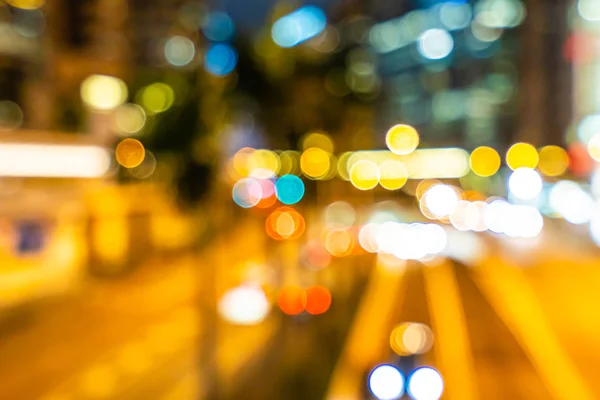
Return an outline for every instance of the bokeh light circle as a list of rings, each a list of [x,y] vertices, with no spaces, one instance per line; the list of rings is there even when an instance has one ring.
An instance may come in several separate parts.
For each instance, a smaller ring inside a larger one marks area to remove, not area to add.
[[[429,29],[421,34],[418,40],[418,50],[421,55],[427,59],[436,60],[445,58],[451,53],[454,47],[454,41],[450,33],[443,29]]]
[[[123,136],[136,134],[143,128],[146,122],[146,114],[143,108],[136,104],[124,104],[117,108],[114,113],[114,125],[115,131]]]
[[[406,184],[408,177],[408,171],[404,163],[398,160],[391,160],[386,160],[379,165],[380,178],[379,183],[382,187],[388,190],[397,190],[401,188]]]
[[[368,223],[360,229],[358,238],[360,246],[366,251],[370,253],[376,253],[379,251],[379,247],[377,243],[377,237],[378,223]]]
[[[482,146],[475,149],[471,154],[469,159],[471,170],[477,175],[483,177],[488,177],[494,175],[499,170],[501,162],[500,156],[495,149],[486,146]]]
[[[325,249],[323,242],[319,240],[310,240],[306,245],[303,250],[301,255],[303,264],[306,267],[313,270],[320,270],[328,266],[332,262],[332,257],[329,252]]]
[[[302,215],[291,207],[284,206],[276,209],[267,217],[265,224],[265,229],[268,235],[273,239],[278,240],[295,239],[301,236],[304,232],[306,224]]]
[[[306,289],[306,304],[305,309],[309,314],[313,315],[317,315],[325,313],[331,307],[332,298],[329,290],[325,287],[316,285],[318,286],[313,286]]]
[[[234,31],[234,26],[233,21],[229,15],[223,12],[217,11],[219,12],[214,12],[207,15],[203,24],[203,33],[210,41],[219,42],[226,41],[232,38]]]
[[[264,292],[260,287],[248,285],[233,288],[223,294],[219,302],[218,307],[219,313],[223,319],[231,323],[239,325],[255,325],[263,321],[270,310],[270,306],[267,298]]]
[[[128,174],[133,177],[139,179],[145,179],[151,176],[155,172],[157,164],[157,160],[151,151],[146,151],[142,163],[135,167],[127,170]]]
[[[313,147],[304,151],[301,156],[300,161],[301,169],[304,175],[312,179],[320,179],[326,176],[330,169],[331,161],[330,153],[320,148]]]
[[[7,100],[0,100],[0,131],[6,130],[10,130],[18,128],[22,125],[23,121],[23,113],[19,105],[11,101]]]
[[[265,149],[260,149],[250,153],[246,163],[249,170],[249,175],[256,178],[266,179],[274,177],[280,170],[280,165],[281,167],[279,156],[273,151]]]
[[[345,228],[349,228],[354,224],[356,217],[356,211],[352,205],[344,201],[337,201],[327,206],[324,212],[324,217],[326,225],[330,227]]]
[[[297,315],[303,312],[305,308],[306,304],[306,293],[301,287],[292,285],[282,288],[278,296],[277,301],[278,305],[282,312],[288,315]]]
[[[390,336],[390,346],[395,353],[401,356],[405,356],[415,354],[423,354],[429,351],[433,345],[433,333],[429,327],[420,323],[404,323],[394,328]]]
[[[259,179],[258,181],[261,186],[262,192],[261,196],[261,200],[256,205],[257,208],[265,209],[270,207],[274,205],[277,200],[275,183],[269,179]]]
[[[588,143],[587,147],[588,151],[589,154],[592,159],[598,162],[600,162],[600,133],[598,133],[591,137],[591,138]]]
[[[541,193],[543,185],[542,179],[538,172],[530,168],[518,168],[509,176],[508,185],[509,189],[512,195],[521,200],[530,200],[536,197]]]
[[[301,140],[302,144],[302,150],[307,150],[311,148],[319,148],[329,153],[334,153],[334,144],[332,139],[327,135],[323,133],[313,132],[305,135]]]
[[[145,149],[142,143],[135,139],[130,138],[126,138],[119,143],[116,148],[115,153],[117,161],[120,165],[126,168],[132,168],[136,167],[141,164],[144,160],[145,156]]]
[[[512,146],[508,149],[506,156],[506,160],[507,164],[513,171],[519,168],[529,168],[534,169],[538,164],[539,160],[539,156],[537,151],[535,147],[530,144],[526,143],[517,143]]]
[[[405,381],[401,372],[395,367],[388,364],[380,365],[373,369],[369,376],[368,381],[369,388],[372,394],[379,400],[394,400],[398,399],[403,395],[405,387]]]
[[[154,114],[163,112],[169,109],[173,105],[175,98],[175,94],[171,86],[161,82],[156,82],[141,89],[138,93],[138,103],[144,107],[148,112]]]
[[[189,38],[182,36],[174,36],[169,38],[165,44],[164,52],[166,60],[173,66],[181,67],[187,65],[194,59],[195,53],[195,45]]]
[[[256,179],[250,178],[244,178],[236,182],[232,190],[232,195],[234,202],[238,205],[243,208],[250,208],[255,206],[259,203],[262,198],[262,188],[260,184]]]
[[[294,175],[289,175],[289,174],[281,177],[277,180],[276,185],[276,193],[277,197],[283,204],[287,204],[289,205],[298,203],[303,197],[305,192],[305,188],[304,184],[300,178]]]
[[[80,91],[83,101],[90,107],[97,110],[104,111],[111,110],[123,104],[127,98],[128,92],[127,87],[121,79],[115,77],[103,75],[91,75],[82,82]]]
[[[238,60],[238,53],[233,47],[225,43],[218,43],[211,46],[205,54],[204,61],[205,69],[211,74],[217,76],[223,76],[232,72],[236,67]]]
[[[351,167],[349,175],[352,185],[360,190],[369,190],[375,188],[379,182],[379,168],[375,162],[368,160],[359,160]]]
[[[326,234],[325,241],[325,247],[330,254],[336,257],[344,257],[348,255],[353,251],[354,241],[348,230],[342,229],[333,229]]]
[[[430,367],[421,367],[412,372],[408,379],[407,391],[410,397],[414,400],[437,400],[441,398],[444,390],[444,383],[442,378],[438,371]]]
[[[26,10],[36,10],[42,7],[46,2],[46,0],[8,0],[5,2],[16,8]]]
[[[407,155],[413,152],[419,146],[419,135],[415,129],[411,126],[402,124],[398,124],[389,129],[386,135],[386,145],[393,153],[401,155]]]
[[[569,157],[567,151],[558,146],[549,145],[540,149],[539,154],[539,163],[538,168],[544,175],[553,177],[562,175],[567,169],[569,165]]]
[[[425,194],[423,199],[426,207],[436,218],[442,218],[449,217],[457,206],[459,199],[457,192],[450,185],[439,184],[431,187]]]

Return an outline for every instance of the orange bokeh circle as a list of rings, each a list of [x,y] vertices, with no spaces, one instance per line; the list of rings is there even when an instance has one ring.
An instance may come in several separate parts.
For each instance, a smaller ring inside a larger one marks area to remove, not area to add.
[[[265,225],[265,229],[268,235],[273,239],[277,240],[294,239],[299,237],[304,233],[305,227],[305,221],[301,214],[291,207],[283,206],[273,211],[267,218]],[[285,225],[287,229],[283,229],[282,225]]]
[[[282,288],[278,296],[277,303],[282,312],[288,315],[297,315],[303,312],[305,308],[307,301],[307,297],[305,291],[301,287],[292,285]]]
[[[309,314],[316,315],[322,314],[326,312],[330,307],[332,300],[332,298],[329,290],[322,286],[312,286],[306,290],[306,304],[305,309]]]

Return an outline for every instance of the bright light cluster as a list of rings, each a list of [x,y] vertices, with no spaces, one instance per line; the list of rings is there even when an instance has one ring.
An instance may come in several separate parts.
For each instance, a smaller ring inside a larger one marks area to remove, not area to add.
[[[371,392],[376,399],[383,400],[396,400],[401,398],[406,390],[410,398],[414,400],[437,400],[441,398],[444,390],[444,382],[439,372],[433,368],[426,366],[415,369],[406,380],[400,371],[396,366],[389,364],[381,364],[372,370],[368,379],[368,385]]]
[[[294,151],[276,151],[246,147],[237,151],[227,165],[230,177],[235,181],[244,178],[266,179],[284,175],[301,175],[311,180],[328,180],[337,177],[350,182],[359,190],[372,190],[379,185],[387,190],[397,190],[403,187],[409,179],[428,179],[437,178],[442,179],[459,178],[467,175],[470,169],[469,153],[459,148],[447,148],[414,150],[418,142],[418,136],[412,128],[404,126],[395,126],[390,132],[388,145],[395,151],[361,151],[341,153],[338,158],[332,153],[333,145],[330,138],[323,134],[311,134],[306,137],[303,144],[309,146],[301,153]]]
[[[568,222],[572,224],[583,224],[589,222],[597,212],[597,207],[595,202],[591,195],[587,192],[578,184],[572,181],[559,181],[551,188],[549,199],[549,204],[551,208]]]
[[[503,234],[515,238],[530,238],[538,236],[542,231],[544,223],[542,215],[535,207],[528,205],[515,205],[501,199],[497,199],[489,203],[478,201],[472,202],[461,200],[450,217],[451,224],[457,229],[461,231],[473,231],[477,232],[490,231],[494,233]]]
[[[421,367],[412,372],[408,379],[407,391],[410,397],[414,400],[437,400],[441,398],[444,390],[444,382],[439,372],[433,368],[429,367]]]
[[[511,194],[516,198],[522,200],[531,200],[536,198],[541,193],[543,185],[542,179],[539,173],[531,168],[517,168],[510,176],[508,182],[508,186]]]
[[[311,38],[316,36],[323,31],[326,27],[327,22],[325,13],[319,8],[315,6],[304,6],[285,16],[276,21],[273,25],[271,32],[272,37],[274,42],[281,47],[286,48],[293,47]]]
[[[259,286],[243,285],[229,290],[223,295],[219,301],[218,307],[219,313],[223,319],[231,323],[239,325],[254,325],[263,321],[267,315],[270,309],[270,305],[264,292]]]
[[[359,234],[359,243],[364,250],[371,253],[376,253],[392,255],[399,259],[406,260],[419,260],[431,255],[435,255],[440,253],[445,249],[447,242],[447,238],[446,231],[440,226],[436,224],[429,224],[417,223],[407,224],[390,221],[379,223],[369,223],[362,227]]]
[[[254,207],[263,208],[269,208],[278,200],[283,204],[289,205],[298,203],[303,197],[305,192],[304,184],[301,179],[293,175],[285,175],[277,179],[242,178],[235,183],[232,190],[232,197],[235,203],[244,208],[250,208]]]
[[[405,388],[405,381],[403,375],[395,366],[384,364],[376,367],[370,374],[368,382],[370,390],[375,397],[380,400],[393,400],[398,399],[403,395]]]
[[[305,227],[305,221],[302,215],[291,207],[282,206],[278,208],[271,213],[267,218],[265,225],[266,232],[272,239],[279,240],[294,239],[299,237],[304,233]]]
[[[458,205],[459,195],[456,189],[450,185],[440,184],[435,184],[427,190],[422,198],[420,205],[423,212],[427,217],[432,217],[436,219],[442,219],[450,216]]]
[[[78,145],[56,145],[28,143],[5,143],[0,145],[0,177],[30,177],[53,178],[99,178],[108,173],[111,163],[111,157],[107,150],[98,146]]]
[[[283,287],[279,293],[277,300],[278,305],[282,312],[288,315],[298,315],[305,311],[309,314],[314,315],[318,315],[323,314],[329,310],[332,302],[332,297],[329,289],[323,286],[317,285],[304,289],[299,286],[292,285]]]
[[[389,53],[416,43],[419,53],[427,59],[440,59],[448,56],[453,49],[454,43],[451,32],[469,29],[474,33],[475,38],[483,42],[489,42],[497,40],[505,29],[513,28],[521,24],[526,16],[526,10],[522,0],[480,0],[474,7],[465,0],[439,2],[428,9],[420,9],[409,12],[400,17],[376,24],[371,29],[369,33],[369,40],[375,50],[381,53]],[[585,19],[594,20],[599,14],[595,9],[595,0],[579,0],[579,12]],[[484,36],[480,33],[483,29],[490,33]],[[491,32],[495,33],[492,37]]]
[[[417,354],[423,354],[429,351],[433,345],[433,333],[427,325],[419,323],[404,323],[394,328],[390,336],[390,346],[395,353],[401,356],[405,356]]]
[[[339,176],[343,178],[347,175],[352,184],[359,189],[367,190],[375,188],[378,184],[389,190],[402,188],[408,179],[453,178],[459,178],[466,175],[469,171],[469,154],[462,149],[454,148],[444,148],[442,149],[431,149],[415,150],[406,155],[395,154],[391,151],[359,151],[347,154],[344,158],[345,162],[339,163]],[[396,151],[400,149],[410,149],[406,143],[395,147]]]
[[[85,104],[91,108],[100,111],[107,111],[112,110],[124,103],[128,94],[128,90],[126,84],[120,79],[115,77],[103,75],[91,75],[82,82],[80,90],[81,97]]]

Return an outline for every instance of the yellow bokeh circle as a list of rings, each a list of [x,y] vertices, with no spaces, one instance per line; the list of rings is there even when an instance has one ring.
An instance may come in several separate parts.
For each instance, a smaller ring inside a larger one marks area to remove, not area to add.
[[[302,153],[300,160],[301,169],[304,175],[312,179],[320,179],[327,175],[330,169],[331,158],[329,153],[322,149],[313,147],[308,149]]]
[[[379,165],[379,169],[380,177],[379,182],[382,187],[388,190],[396,190],[402,188],[406,184],[408,177],[408,172],[406,166],[401,161],[397,160],[387,160]]]
[[[530,144],[526,143],[516,143],[507,151],[506,158],[507,165],[513,170],[520,168],[535,168],[538,164],[539,160],[539,156],[537,151],[535,147]]]
[[[337,162],[337,173],[338,175],[342,180],[349,181],[350,179],[348,167],[348,161],[352,155],[354,153],[350,152],[345,152],[340,155]]]
[[[492,147],[482,146],[477,148],[471,153],[469,162],[472,171],[477,175],[483,177],[488,177],[494,175],[499,170],[501,162],[500,156]]]
[[[300,154],[295,151],[287,150],[280,153],[279,155],[280,163],[280,168],[279,175],[293,174],[296,175],[298,174]]]
[[[313,132],[305,135],[302,140],[302,150],[306,150],[310,148],[319,148],[324,150],[330,153],[334,153],[334,144],[332,140],[328,135],[321,133]]]
[[[13,7],[26,10],[35,10],[40,8],[45,5],[46,0],[6,0],[6,4],[7,3]]]
[[[114,113],[114,128],[117,133],[121,135],[130,135],[138,133],[144,126],[146,122],[146,114],[143,108],[136,104],[124,104],[117,108]]]
[[[563,174],[567,169],[569,165],[569,157],[567,152],[562,147],[550,145],[542,148],[539,153],[539,163],[538,168],[545,176],[558,176]]]
[[[173,105],[175,98],[174,90],[168,85],[161,82],[157,82],[143,88],[138,92],[137,101],[140,104],[150,113],[160,113],[166,111]]]
[[[378,166],[374,162],[367,160],[360,160],[353,165],[351,169],[349,174],[351,183],[357,188],[361,190],[369,190],[375,188],[379,182],[379,170]]]
[[[256,178],[263,179],[267,179],[276,175],[280,169],[280,160],[278,155],[273,151],[265,149],[261,149],[253,152],[249,155],[248,160],[249,175]]]
[[[91,75],[84,80],[81,85],[80,92],[82,100],[91,108],[102,111],[112,110],[124,103],[128,95],[128,90],[126,84],[120,79],[115,77],[103,75]]]
[[[119,164],[126,168],[134,168],[141,164],[144,160],[145,156],[145,150],[143,144],[139,141],[135,139],[128,138],[123,140],[118,144],[115,152],[117,161]]]
[[[250,166],[250,161],[253,155],[257,151],[254,149],[249,147],[245,147],[237,151],[232,160],[233,168],[238,175],[242,177],[246,177],[250,175],[251,171]]]
[[[407,155],[413,152],[419,146],[419,136],[416,130],[411,126],[402,124],[398,124],[389,129],[386,135],[386,145],[393,153],[401,155]]]

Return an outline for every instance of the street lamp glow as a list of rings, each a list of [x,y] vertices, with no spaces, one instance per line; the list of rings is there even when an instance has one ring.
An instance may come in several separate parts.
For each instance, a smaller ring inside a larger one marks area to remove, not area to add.
[[[550,191],[549,202],[552,209],[558,213],[568,222],[574,224],[581,224],[589,222],[596,211],[596,205],[592,196],[582,189],[577,183],[570,181],[560,181],[555,184]]]
[[[578,2],[577,9],[580,16],[584,19],[591,22],[600,22],[600,3],[596,0],[579,0]]]
[[[427,59],[436,60],[445,58],[451,53],[454,47],[454,41],[451,35],[446,30],[440,29],[429,29],[420,36],[418,40],[418,50],[421,55]]]
[[[371,393],[379,400],[393,400],[398,399],[403,395],[405,382],[402,374],[397,368],[391,365],[380,365],[371,372],[368,382]]]
[[[536,171],[530,168],[519,168],[513,172],[509,178],[508,184],[511,194],[515,197],[522,200],[531,200],[538,196],[541,192],[543,184],[542,178]]]
[[[165,57],[168,62],[173,65],[179,67],[187,65],[194,59],[195,53],[195,45],[191,40],[183,36],[173,36],[167,40],[164,50]]]
[[[437,400],[442,396],[444,388],[444,383],[442,378],[438,371],[430,367],[423,367],[415,370],[409,378],[407,390],[410,397],[414,400]]]
[[[8,144],[0,144],[0,176],[11,177],[69,178],[98,178],[103,176],[108,172],[111,162],[111,157],[105,149],[95,146],[59,145],[6,143]]]
[[[128,93],[127,87],[123,81],[114,77],[103,75],[91,75],[82,82],[80,91],[83,101],[90,107],[97,110],[104,111],[112,110],[124,103],[127,97]]]
[[[254,325],[262,322],[268,313],[270,308],[269,303],[263,291],[260,287],[252,286],[240,286],[227,291],[220,300],[218,305],[220,316],[229,322],[239,325]]]
[[[319,8],[315,6],[304,6],[285,16],[276,21],[273,25],[271,33],[274,42],[281,47],[290,48],[295,46],[321,33],[326,27],[327,22],[325,13]]]
[[[444,218],[450,216],[456,207],[459,200],[458,195],[454,189],[450,186],[441,184],[438,184],[429,189],[425,194],[424,201],[427,208],[436,218]]]

